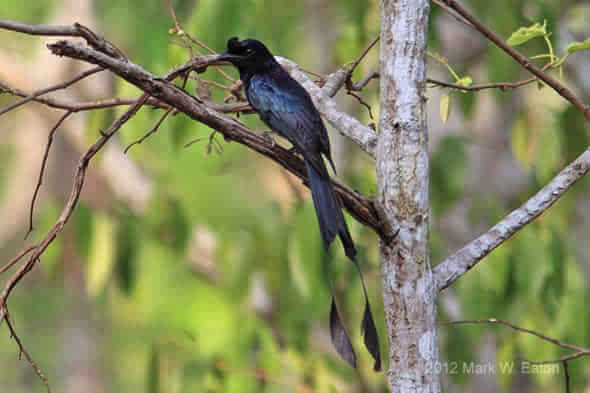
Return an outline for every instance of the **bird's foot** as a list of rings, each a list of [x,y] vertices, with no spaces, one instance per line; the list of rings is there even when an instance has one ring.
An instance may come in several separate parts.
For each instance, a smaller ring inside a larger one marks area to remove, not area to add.
[[[260,135],[271,143],[271,148],[273,148],[276,146],[276,142],[273,137],[272,135],[276,133],[272,131],[265,131],[260,134]]]
[[[292,154],[300,154],[300,152],[298,148],[294,146],[292,146],[289,150],[288,148],[288,152]]]

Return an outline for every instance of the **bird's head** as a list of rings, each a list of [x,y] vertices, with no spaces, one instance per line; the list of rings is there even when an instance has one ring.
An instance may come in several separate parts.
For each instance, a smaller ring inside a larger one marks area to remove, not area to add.
[[[274,63],[275,61],[273,56],[263,43],[257,40],[251,39],[245,39],[240,41],[237,37],[231,37],[227,43],[227,51],[218,56],[217,60],[230,62],[242,72],[255,72],[270,63]]]

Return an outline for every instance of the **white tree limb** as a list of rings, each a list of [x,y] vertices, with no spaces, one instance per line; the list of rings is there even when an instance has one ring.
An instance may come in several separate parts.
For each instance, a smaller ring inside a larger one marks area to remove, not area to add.
[[[429,7],[429,0],[382,0],[381,4],[380,61],[380,112],[376,167],[379,201],[389,223],[398,223],[398,234],[393,242],[380,241],[382,290],[389,345],[389,367],[387,372],[392,393],[440,393],[439,375],[435,371],[439,358],[436,328],[437,307],[436,302],[436,288],[430,264],[428,240],[429,222],[429,174],[428,135],[425,104],[426,72],[425,62]]]
[[[553,205],[568,189],[585,175],[590,168],[590,149],[588,149],[566,167],[546,185],[520,207],[509,214],[485,233],[475,239],[448,257],[434,269],[434,274],[437,285],[439,291],[446,288],[472,268],[494,249]]]

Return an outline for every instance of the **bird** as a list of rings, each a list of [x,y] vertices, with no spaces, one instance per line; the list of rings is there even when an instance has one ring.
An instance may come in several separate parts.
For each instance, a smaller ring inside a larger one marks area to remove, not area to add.
[[[243,84],[248,102],[263,122],[270,127],[272,133],[276,133],[290,142],[294,153],[300,154],[303,158],[324,248],[328,249],[334,240],[338,236],[344,249],[345,254],[356,266],[361,278],[365,299],[365,310],[361,327],[364,334],[365,345],[375,360],[374,367],[376,371],[380,370],[381,365],[377,332],[368,299],[364,282],[357,260],[357,252],[343,214],[342,208],[334,189],[324,158],[328,161],[336,174],[335,166],[331,156],[330,143],[327,131],[319,113],[306,89],[297,82],[278,62],[266,46],[256,39],[239,40],[236,36],[227,40],[227,50],[218,56],[217,60],[231,63],[238,71]],[[339,354],[354,367],[356,367],[356,356],[339,316],[333,296],[330,314],[330,324],[332,340]]]

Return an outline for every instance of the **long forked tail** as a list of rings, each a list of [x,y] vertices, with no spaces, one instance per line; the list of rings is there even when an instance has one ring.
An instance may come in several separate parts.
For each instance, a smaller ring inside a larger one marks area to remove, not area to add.
[[[353,262],[360,276],[365,303],[361,330],[364,335],[364,344],[374,359],[374,370],[378,372],[381,368],[380,352],[378,335],[367,294],[364,278],[356,257],[356,250],[350,234],[340,205],[325,166],[321,168],[323,173],[318,172],[309,161],[305,160],[306,167],[313,200],[325,249],[327,250],[337,234],[341,240],[346,256]],[[332,305],[330,321],[332,340],[339,354],[354,367],[356,366],[356,358],[349,339],[340,319],[339,314],[336,308],[334,298],[332,298]]]
[[[353,260],[356,256],[356,250],[350,234],[342,211],[326,168],[321,168],[323,173],[321,173],[307,160],[305,160],[306,167],[314,204],[322,238],[325,247],[327,250],[334,239],[338,234],[342,242],[346,255]]]

